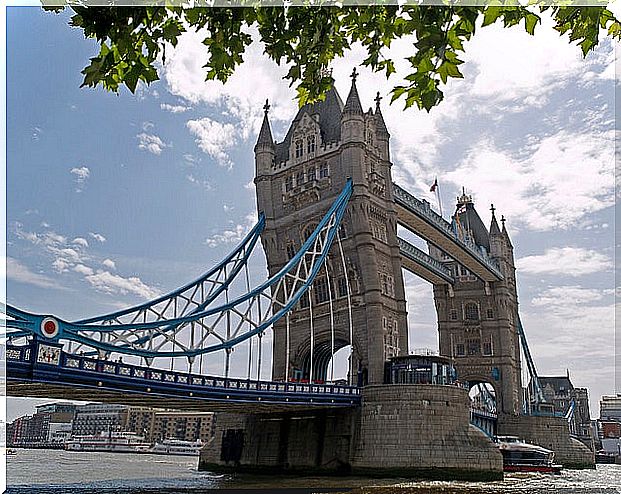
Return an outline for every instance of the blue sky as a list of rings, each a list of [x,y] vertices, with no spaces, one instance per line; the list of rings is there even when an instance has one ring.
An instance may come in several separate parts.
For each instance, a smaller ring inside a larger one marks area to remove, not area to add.
[[[244,64],[225,86],[204,80],[201,35],[189,32],[167,56],[160,81],[131,94],[81,88],[81,70],[96,52],[94,44],[83,39],[81,32],[67,27],[67,16],[42,12],[40,8],[10,8],[7,18],[7,301],[27,310],[52,313],[69,320],[112,310],[145,300],[194,278],[224,256],[251,226],[255,216],[253,147],[266,98],[270,98],[272,128],[276,139],[281,140],[295,111],[294,92],[280,78],[286,71],[261,56],[260,46],[253,45]],[[394,179],[417,195],[435,201],[427,190],[437,175],[446,215],[462,185],[473,195],[480,214],[488,224],[490,202],[506,217],[515,248],[522,319],[541,375],[564,374],[568,367],[575,385],[590,387],[591,409],[597,415],[599,396],[614,392],[614,129],[614,53],[608,40],[586,59],[544,23],[535,38],[515,29],[485,28],[466,46],[464,80],[449,83],[443,103],[429,114],[413,109],[403,112],[401,102],[388,106],[388,89],[398,82],[359,68],[358,87],[364,107],[371,107],[377,89],[384,95],[383,112],[390,132]],[[410,348],[437,347],[436,324],[430,285],[407,274]],[[333,68],[338,91],[346,98],[351,69],[364,58],[361,48],[357,47]],[[9,399],[8,419],[28,409],[32,403]],[[412,40],[402,40],[391,48],[396,60],[407,55]],[[265,263],[259,256],[253,266],[254,280],[265,278]],[[401,75],[408,68],[397,62]]]

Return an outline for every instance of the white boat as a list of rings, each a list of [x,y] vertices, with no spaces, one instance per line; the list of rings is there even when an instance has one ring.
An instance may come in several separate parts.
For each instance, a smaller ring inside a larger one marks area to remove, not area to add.
[[[554,458],[554,452],[542,447],[524,442],[515,436],[497,436],[496,441],[503,457],[503,470],[509,472],[526,472],[559,473],[563,466],[553,462]]]
[[[160,442],[156,442],[150,452],[156,454],[178,455],[187,456],[198,456],[204,444],[199,438],[195,442],[175,439],[167,439]]]
[[[149,452],[151,445],[145,441],[144,437],[132,432],[103,432],[97,435],[76,436],[69,440],[65,444],[65,449],[71,451],[90,451],[113,452],[144,453]]]

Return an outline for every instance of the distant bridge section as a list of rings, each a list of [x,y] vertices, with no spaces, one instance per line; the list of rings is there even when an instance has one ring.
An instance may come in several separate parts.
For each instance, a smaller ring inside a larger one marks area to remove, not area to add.
[[[433,284],[453,284],[455,280],[450,270],[440,262],[421,250],[411,244],[402,238],[398,238],[399,245],[402,261],[403,268]]]
[[[503,280],[503,276],[499,268],[493,260],[473,243],[467,242],[460,238],[449,223],[431,209],[429,203],[421,201],[393,182],[394,199],[397,207],[398,222],[406,228],[436,246],[484,281],[491,282]]]
[[[361,403],[360,389],[356,387],[314,383],[280,382],[198,375],[134,365],[66,353],[59,346],[38,342],[27,345],[17,346],[7,345],[6,356],[7,394],[11,396],[52,398],[104,402],[132,405],[174,408],[182,410],[221,411],[252,413],[276,411],[355,407]]]

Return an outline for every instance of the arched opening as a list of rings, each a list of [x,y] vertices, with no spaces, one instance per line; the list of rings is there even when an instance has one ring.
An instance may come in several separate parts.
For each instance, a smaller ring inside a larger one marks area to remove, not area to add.
[[[469,381],[469,385],[470,389],[469,394],[472,409],[493,414],[497,414],[497,397],[495,389],[492,384],[482,381]]]
[[[333,349],[331,340],[326,340],[316,343],[313,351],[312,366],[312,381],[316,383],[331,382],[332,374]],[[344,376],[343,379],[347,379],[349,350],[349,345],[347,341],[340,339],[334,339],[334,379],[337,380],[337,375]],[[293,376],[294,380],[311,381],[311,359],[310,350],[308,350],[301,360],[302,364],[300,369],[294,369]]]

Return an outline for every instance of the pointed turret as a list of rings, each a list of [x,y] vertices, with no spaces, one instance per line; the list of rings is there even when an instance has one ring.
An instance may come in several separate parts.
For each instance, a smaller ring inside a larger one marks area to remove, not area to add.
[[[502,229],[502,235],[507,244],[510,248],[513,248],[510,238],[507,231],[505,223],[506,223],[506,220],[504,216],[501,217]]]
[[[256,177],[258,177],[269,174],[275,157],[275,146],[272,135],[268,117],[268,113],[270,106],[267,100],[264,108],[264,117],[257,141],[254,148],[255,156]]]
[[[499,235],[501,234],[500,229],[495,216],[495,210],[496,208],[492,204],[490,209],[492,213],[492,217],[489,232],[490,236]]]
[[[375,113],[376,123],[376,134],[379,139],[383,139],[387,140],[390,136],[383,117],[381,110],[380,103],[381,99],[380,92],[378,91],[375,99],[376,105]]]
[[[267,99],[264,108],[264,116],[262,124],[255,147],[255,153],[258,147],[265,146],[274,147],[274,143],[271,131],[271,129],[268,117],[268,113],[270,106]]]
[[[354,69],[351,76],[352,80],[352,85],[343,110],[343,115],[348,114],[363,115],[363,112],[356,85],[357,72],[355,68]]]

